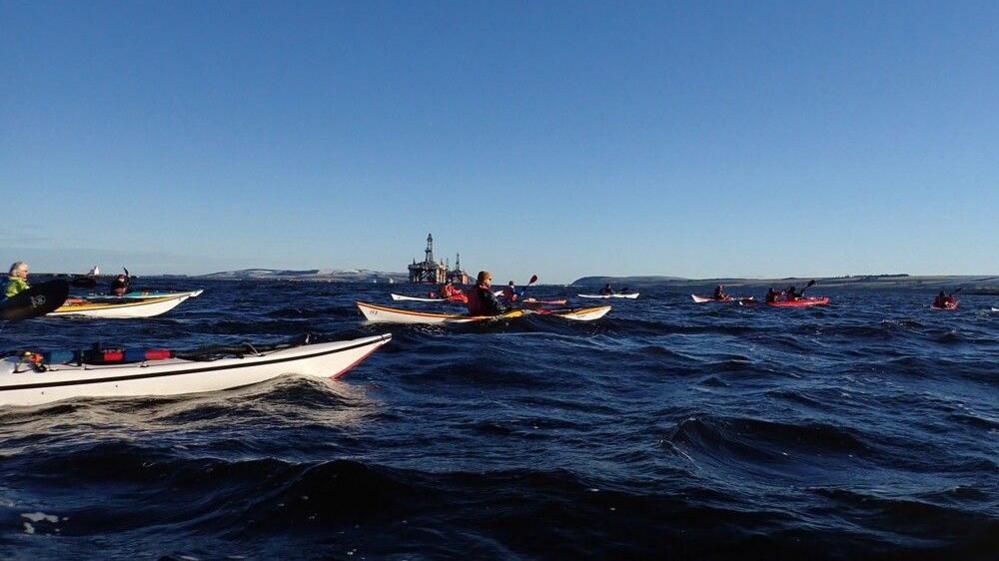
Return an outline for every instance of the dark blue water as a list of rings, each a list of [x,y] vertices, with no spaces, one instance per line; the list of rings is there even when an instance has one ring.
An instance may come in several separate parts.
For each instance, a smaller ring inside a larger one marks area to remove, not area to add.
[[[596,324],[570,324],[549,317],[468,329],[363,326],[352,302],[359,299],[387,303],[386,285],[207,283],[205,294],[160,318],[148,320],[35,320],[7,326],[0,334],[0,348],[78,348],[98,341],[146,347],[190,348],[217,342],[278,341],[308,331],[336,338],[392,331],[395,340],[337,383],[288,378],[231,391],[173,398],[83,399],[30,408],[0,408],[0,558],[11,559],[63,558],[341,559],[998,559],[999,542],[999,315],[988,312],[994,298],[963,296],[961,311],[930,312],[931,292],[809,291],[834,297],[830,308],[802,310],[692,304],[686,294],[647,289],[639,301],[616,301],[611,315]],[[164,281],[146,282],[143,288],[194,288]],[[562,288],[542,288],[537,297],[563,295]]]

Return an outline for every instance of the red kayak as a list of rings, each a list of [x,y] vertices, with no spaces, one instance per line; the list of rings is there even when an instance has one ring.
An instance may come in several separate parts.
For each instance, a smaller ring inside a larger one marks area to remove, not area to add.
[[[953,300],[944,304],[944,306],[937,306],[931,304],[931,309],[941,311],[957,310],[959,306],[959,302],[957,300]]]
[[[800,307],[823,306],[828,305],[830,300],[828,297],[812,297],[808,298],[804,298],[788,301],[783,301],[767,302],[768,306],[779,307]]]

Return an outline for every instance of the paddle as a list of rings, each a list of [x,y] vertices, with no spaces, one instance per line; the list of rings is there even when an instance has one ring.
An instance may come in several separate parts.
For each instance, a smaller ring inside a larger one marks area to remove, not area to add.
[[[812,279],[814,280],[809,281],[804,288],[802,288],[799,294],[803,297],[805,290],[806,290],[810,287],[816,284],[816,280]]]
[[[530,278],[528,284],[521,289],[518,294],[519,299],[523,300],[525,296],[525,288],[532,286],[537,283],[539,279],[537,274],[533,274]],[[523,304],[521,304],[521,308],[528,312],[528,309],[523,307]]]
[[[62,306],[69,294],[69,283],[61,278],[36,285],[28,290],[0,302],[0,319],[10,321],[17,321],[47,314]]]
[[[529,287],[534,285],[538,280],[538,275],[534,274],[531,277],[527,285],[522,286],[521,290],[516,295],[521,299],[523,299],[525,295],[525,289]]]

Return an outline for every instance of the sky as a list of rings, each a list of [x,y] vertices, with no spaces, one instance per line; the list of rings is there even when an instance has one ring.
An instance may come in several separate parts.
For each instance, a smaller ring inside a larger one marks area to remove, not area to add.
[[[246,267],[405,270],[432,231],[441,257],[461,252],[464,267],[521,280],[537,272],[544,282],[569,282],[580,276],[655,274],[690,277],[876,274],[997,274],[999,266],[999,2],[326,2],[0,2],[0,194],[7,203],[0,225],[0,261],[28,260],[34,271],[83,272],[95,263],[107,270],[126,265],[134,274],[199,273]]]

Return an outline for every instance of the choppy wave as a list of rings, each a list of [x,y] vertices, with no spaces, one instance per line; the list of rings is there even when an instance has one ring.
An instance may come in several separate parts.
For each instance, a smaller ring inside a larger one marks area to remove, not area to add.
[[[996,303],[968,295],[957,313],[932,313],[925,305],[932,293],[833,292],[833,306],[823,310],[775,310],[760,306],[696,306],[685,295],[647,289],[640,300],[616,302],[607,320],[585,325],[538,317],[505,324],[454,328],[369,326],[359,322],[354,301],[386,301],[387,289],[366,285],[212,283],[202,296],[153,321],[30,321],[0,330],[0,348],[84,348],[95,342],[179,348],[238,341],[276,341],[308,332],[323,341],[391,331],[395,339],[339,383],[290,377],[217,394],[136,399],[81,399],[31,408],[0,408],[0,554],[3,558],[200,559],[994,559],[999,547],[999,316],[975,312]],[[540,288],[538,297],[564,296],[560,289]]]

